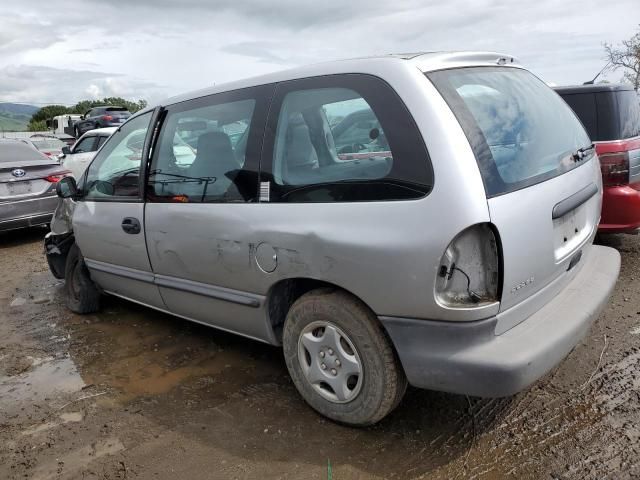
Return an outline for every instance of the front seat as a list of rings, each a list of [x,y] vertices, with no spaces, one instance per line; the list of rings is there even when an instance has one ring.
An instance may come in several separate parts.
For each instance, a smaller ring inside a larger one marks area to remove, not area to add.
[[[302,115],[298,113],[291,116],[288,123],[285,141],[284,170],[283,177],[286,183],[294,185],[307,183],[312,178],[314,171],[318,166],[318,160],[315,148],[312,143],[309,129]]]
[[[230,139],[224,132],[212,131],[201,135],[198,139],[196,156],[188,171],[188,176],[194,179],[203,179],[202,183],[193,182],[184,190],[190,192],[189,196],[199,195],[201,196],[205,193],[204,189],[206,184],[206,196],[212,195],[223,197],[239,196],[235,187],[233,181],[239,170],[239,166],[234,154]],[[209,183],[204,182],[209,179]]]

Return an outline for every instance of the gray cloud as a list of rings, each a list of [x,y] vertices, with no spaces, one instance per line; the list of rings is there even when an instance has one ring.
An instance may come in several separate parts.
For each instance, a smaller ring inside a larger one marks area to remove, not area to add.
[[[79,98],[96,98],[110,96],[137,97],[139,92],[146,92],[151,96],[157,97],[163,93],[163,88],[152,82],[129,79],[120,74],[86,70],[68,70],[36,65],[10,65],[0,69],[0,101],[9,101],[28,102],[37,99],[37,103],[49,103],[72,104],[77,102]]]
[[[433,0],[399,0],[393,3],[381,0],[326,0],[322,2],[248,0],[233,2],[218,0],[110,0],[57,0],[53,2],[22,0],[18,5],[6,4],[0,14],[0,99],[69,99],[74,102],[91,94],[118,92],[136,98],[156,99],[209,85],[268,72],[286,67],[332,59],[392,52],[436,50],[496,50],[515,55],[545,80],[561,84],[581,82],[592,77],[604,64],[602,42],[618,42],[636,32],[640,8],[637,0],[618,0],[614,8],[597,0],[544,0],[530,1],[490,0],[437,2]],[[609,76],[614,81],[621,77],[621,71]]]

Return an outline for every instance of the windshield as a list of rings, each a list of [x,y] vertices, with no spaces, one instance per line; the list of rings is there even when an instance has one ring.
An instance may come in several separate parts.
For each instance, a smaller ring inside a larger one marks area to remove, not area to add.
[[[528,71],[512,68],[476,67],[432,72],[427,75],[446,100],[464,129],[478,162],[488,198],[523,188],[546,180],[566,172],[584,163],[574,161],[573,154],[579,149],[590,145],[589,137],[573,112],[557,94]],[[594,154],[589,150],[588,157]]]

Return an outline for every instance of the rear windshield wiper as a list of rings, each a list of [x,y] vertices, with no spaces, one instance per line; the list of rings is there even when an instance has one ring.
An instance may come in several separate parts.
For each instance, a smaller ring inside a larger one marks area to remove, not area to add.
[[[576,162],[580,161],[587,156],[587,152],[591,151],[595,149],[595,144],[591,143],[593,144],[577,149],[572,155],[572,159]]]

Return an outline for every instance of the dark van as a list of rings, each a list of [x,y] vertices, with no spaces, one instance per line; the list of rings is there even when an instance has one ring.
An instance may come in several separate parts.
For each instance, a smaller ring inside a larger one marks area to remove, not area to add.
[[[598,229],[600,233],[638,233],[640,226],[640,98],[631,85],[602,84],[555,88],[581,120],[595,146],[600,160],[604,187],[603,192],[602,216]]]

